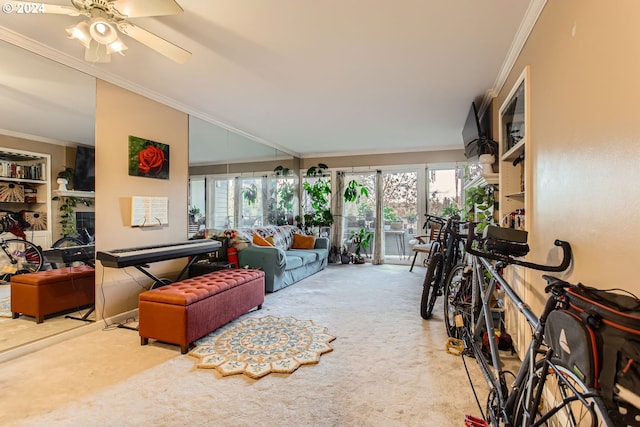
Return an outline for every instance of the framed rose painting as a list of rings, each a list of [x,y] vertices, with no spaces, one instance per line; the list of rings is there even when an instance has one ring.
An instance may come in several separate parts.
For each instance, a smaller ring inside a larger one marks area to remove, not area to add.
[[[129,136],[129,175],[155,178],[162,179],[169,179],[169,145],[133,136]]]

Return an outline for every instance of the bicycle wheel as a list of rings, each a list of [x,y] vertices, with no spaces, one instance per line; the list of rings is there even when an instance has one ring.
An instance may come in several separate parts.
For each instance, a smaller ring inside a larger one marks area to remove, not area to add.
[[[59,239],[53,243],[52,248],[64,248],[84,245],[84,243],[79,239],[75,237],[70,236],[66,236]],[[60,268],[65,265],[51,262],[50,264],[52,269]]]
[[[466,264],[459,263],[455,265],[450,272],[445,282],[444,291],[444,313],[445,325],[448,336],[455,338],[461,338],[459,329],[456,325],[455,318],[458,315],[463,315],[464,325],[468,325],[469,304],[471,299],[470,290],[465,287],[466,283],[462,281],[467,279],[463,275]]]
[[[79,239],[71,236],[67,236],[57,240],[57,241],[53,243],[52,247],[55,248],[60,248],[76,246],[84,245],[84,243]]]
[[[42,268],[43,262],[43,257],[41,249],[34,243],[20,239],[7,239],[1,244],[3,249],[0,253],[0,278],[6,281],[10,281],[11,276],[18,274],[29,273],[38,271]]]
[[[604,403],[596,392],[590,391],[572,371],[561,360],[553,359],[552,361],[542,360],[537,363],[530,382],[529,388],[525,387],[521,392],[520,402],[516,410],[516,425],[547,426],[610,426],[614,425],[608,417]],[[529,412],[533,412],[533,416],[525,417],[526,408],[530,408]],[[522,424],[528,417],[529,423]]]
[[[437,289],[439,285],[439,279],[443,266],[443,255],[440,253],[434,253],[429,260],[429,261],[423,285],[423,290],[422,294],[420,311],[422,319],[429,319],[432,314],[433,306],[435,303],[435,296],[432,304],[431,300],[431,293],[435,293],[437,297]]]

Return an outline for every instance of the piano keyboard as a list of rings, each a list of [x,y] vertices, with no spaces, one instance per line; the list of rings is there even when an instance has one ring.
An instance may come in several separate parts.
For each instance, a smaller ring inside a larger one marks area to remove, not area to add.
[[[222,244],[218,241],[207,239],[193,240],[166,244],[118,249],[107,251],[97,251],[96,257],[105,267],[120,268],[131,266],[136,266],[161,261],[197,255],[215,251],[219,249]]]

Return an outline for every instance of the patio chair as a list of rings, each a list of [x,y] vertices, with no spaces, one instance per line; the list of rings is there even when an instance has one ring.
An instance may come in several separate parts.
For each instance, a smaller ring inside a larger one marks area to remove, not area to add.
[[[431,252],[437,245],[441,227],[440,225],[431,225],[429,236],[414,236],[416,237],[409,242],[413,243],[412,250],[414,254],[410,269],[410,272],[412,272],[416,259],[419,253],[423,253],[428,254],[423,261],[423,265],[426,267]]]

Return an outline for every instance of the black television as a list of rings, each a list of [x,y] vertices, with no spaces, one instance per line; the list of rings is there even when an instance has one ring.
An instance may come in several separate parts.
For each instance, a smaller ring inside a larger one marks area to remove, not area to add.
[[[76,156],[73,189],[79,191],[95,191],[95,150],[93,147],[79,146],[76,149]]]
[[[491,139],[490,117],[488,113],[492,110],[490,106],[486,109],[485,113],[480,119],[475,102],[472,102],[462,132],[462,136],[465,152],[465,156],[469,159],[475,159],[481,154],[492,152],[497,153],[498,148],[498,144]]]

